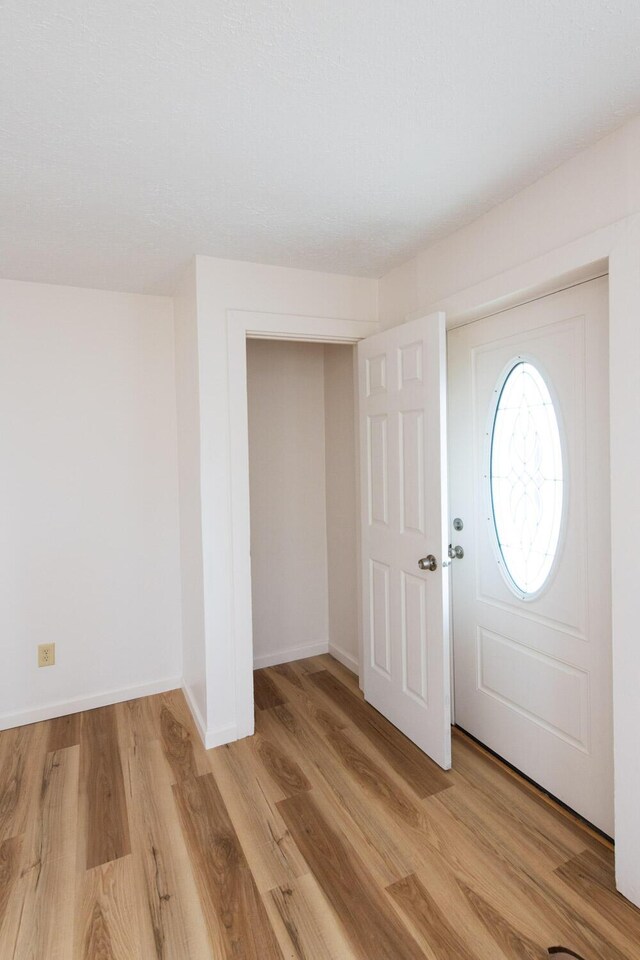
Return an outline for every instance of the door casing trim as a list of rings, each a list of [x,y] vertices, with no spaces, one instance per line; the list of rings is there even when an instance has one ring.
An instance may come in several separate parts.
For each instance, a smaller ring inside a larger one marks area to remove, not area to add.
[[[232,603],[231,622],[235,667],[236,739],[254,734],[253,673],[253,642],[250,538],[249,453],[246,341],[253,338],[322,343],[352,344],[379,331],[378,322],[227,309],[226,316],[229,381],[229,429],[231,562]]]

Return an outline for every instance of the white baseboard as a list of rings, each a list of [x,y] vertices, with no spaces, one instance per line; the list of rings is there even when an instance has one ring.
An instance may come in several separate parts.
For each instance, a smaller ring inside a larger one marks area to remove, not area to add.
[[[199,708],[193,696],[189,687],[182,681],[181,688],[183,693],[197,730],[202,741],[206,745],[206,725]]]
[[[70,700],[57,702],[29,710],[0,716],[0,730],[8,729],[19,726],[47,720],[138,698],[165,692],[179,688],[181,684],[181,677],[171,677],[166,679],[138,685],[122,689]]]
[[[208,730],[204,740],[204,745],[207,750],[234,742],[239,739],[237,728],[234,724],[226,727]]]
[[[254,669],[258,669],[266,667],[328,653],[329,651],[329,643],[327,639],[309,644],[285,648],[266,654],[254,657]]]
[[[189,687],[183,683],[182,688],[183,693],[198,732],[205,749],[209,749],[230,743],[238,739],[238,733],[235,725],[230,725],[226,727],[207,731],[205,722],[200,710],[193,696]]]
[[[333,644],[329,644],[328,652],[332,656],[357,676],[359,676],[359,666],[358,659],[351,654],[345,651],[341,648]]]

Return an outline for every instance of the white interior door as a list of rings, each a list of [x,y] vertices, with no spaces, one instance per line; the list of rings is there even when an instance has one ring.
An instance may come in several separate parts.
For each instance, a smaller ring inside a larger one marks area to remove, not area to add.
[[[613,801],[608,398],[608,284],[602,278],[449,331],[450,489],[452,517],[461,519],[464,529],[451,533],[466,555],[452,565],[455,715],[458,724],[609,835],[613,835]]]
[[[451,767],[449,617],[447,545],[446,414],[446,342],[444,314],[440,313],[381,332],[358,343],[361,466],[363,623],[364,642],[363,673],[365,698],[444,769]]]

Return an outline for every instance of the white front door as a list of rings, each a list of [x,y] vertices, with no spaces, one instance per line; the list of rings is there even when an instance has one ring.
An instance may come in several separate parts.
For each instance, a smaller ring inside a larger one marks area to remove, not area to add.
[[[462,522],[450,534],[465,553],[452,566],[455,703],[455,722],[609,835],[613,835],[613,800],[608,403],[608,284],[601,278],[450,331],[449,336],[450,481],[451,518]]]
[[[365,698],[443,768],[451,766],[449,618],[447,548],[446,403],[445,317],[441,312],[374,335],[358,344],[361,465],[363,626],[364,640],[363,673]]]

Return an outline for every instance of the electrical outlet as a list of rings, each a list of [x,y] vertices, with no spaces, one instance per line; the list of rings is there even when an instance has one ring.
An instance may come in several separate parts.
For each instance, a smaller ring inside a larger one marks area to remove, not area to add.
[[[55,664],[55,643],[38,644],[38,666],[41,667],[50,666]]]

